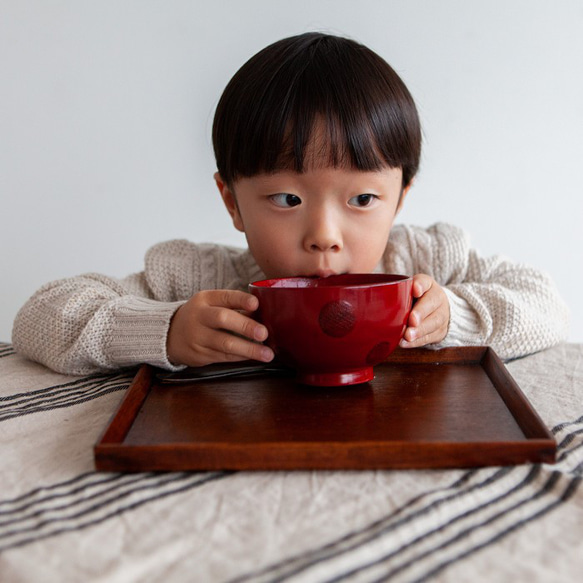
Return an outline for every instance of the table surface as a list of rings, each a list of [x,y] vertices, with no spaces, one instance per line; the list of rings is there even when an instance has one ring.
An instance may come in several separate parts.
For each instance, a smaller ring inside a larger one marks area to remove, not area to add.
[[[15,354],[10,344],[0,344],[0,580],[4,583],[27,581],[166,581],[421,581],[577,581],[583,568],[583,406],[583,344],[565,344],[505,365],[557,440],[557,463],[447,470],[192,472],[122,474],[94,472],[93,447],[117,408],[136,370],[77,378],[58,374]]]

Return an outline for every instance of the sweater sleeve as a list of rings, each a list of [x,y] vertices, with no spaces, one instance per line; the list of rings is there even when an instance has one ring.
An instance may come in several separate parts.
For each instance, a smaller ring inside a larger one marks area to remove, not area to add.
[[[549,276],[527,265],[514,263],[501,256],[483,257],[471,247],[467,233],[455,227],[441,223],[427,229],[400,226],[395,228],[386,255],[386,266],[408,274],[425,273],[433,277],[444,289],[450,303],[450,323],[446,338],[435,347],[474,345],[491,345],[501,358],[508,359],[526,355],[549,347],[565,340],[568,334],[569,311]]]
[[[117,369],[147,363],[170,370],[184,368],[172,366],[167,357],[166,344],[168,331],[172,317],[178,308],[197,291],[219,287],[237,288],[241,286],[241,277],[246,271],[239,251],[214,245],[198,245],[184,241],[171,241],[154,246],[146,255],[144,271],[122,279],[117,279],[97,274],[90,274],[64,279],[47,284],[35,293],[21,309],[15,319],[12,338],[15,349],[23,355],[64,374],[86,374]]]

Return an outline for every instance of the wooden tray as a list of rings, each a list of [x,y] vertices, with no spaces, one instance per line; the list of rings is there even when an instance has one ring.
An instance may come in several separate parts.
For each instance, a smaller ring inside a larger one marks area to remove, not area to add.
[[[518,464],[526,462],[555,462],[556,444],[554,439],[493,350],[485,346],[432,351],[420,349],[396,351],[387,362],[375,367],[375,379],[369,383],[349,387],[319,388],[300,385],[291,377],[269,376],[201,381],[176,385],[159,384],[155,376],[156,370],[146,365],[140,369],[113,419],[95,447],[95,465],[98,470],[115,471],[199,470],[237,469],[246,470],[417,468],[458,467]]]

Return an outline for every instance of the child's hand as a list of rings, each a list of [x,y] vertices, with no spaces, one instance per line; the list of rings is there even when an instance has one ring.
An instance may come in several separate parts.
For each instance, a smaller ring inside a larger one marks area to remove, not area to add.
[[[413,298],[417,298],[409,317],[406,330],[400,344],[404,348],[412,348],[440,342],[445,338],[448,330],[450,316],[449,301],[444,291],[430,276],[423,274],[413,276]]]
[[[167,341],[167,351],[169,360],[174,364],[181,364],[195,367],[225,361],[238,361],[250,359],[268,362],[273,359],[274,355],[271,349],[258,343],[267,339],[267,328],[247,315],[258,308],[258,300],[255,296],[241,291],[229,290],[209,290],[199,292],[177,310],[170,324]]]

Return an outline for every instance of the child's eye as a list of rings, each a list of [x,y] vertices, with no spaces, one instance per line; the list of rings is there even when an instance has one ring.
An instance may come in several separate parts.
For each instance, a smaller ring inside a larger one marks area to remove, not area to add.
[[[270,199],[279,207],[288,208],[293,207],[301,204],[301,199],[296,195],[284,193],[270,195]]]
[[[374,200],[378,198],[376,195],[370,194],[361,194],[351,198],[349,201],[349,205],[360,207],[365,207],[370,205]]]

